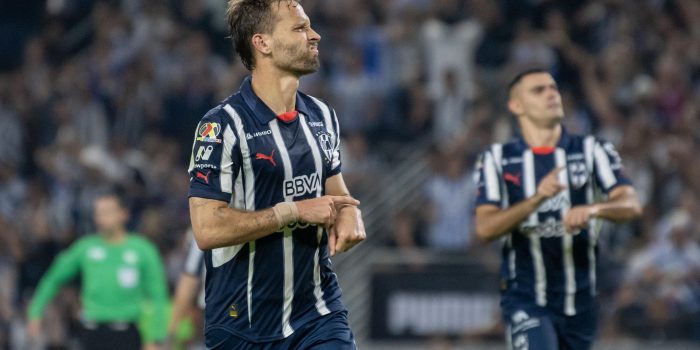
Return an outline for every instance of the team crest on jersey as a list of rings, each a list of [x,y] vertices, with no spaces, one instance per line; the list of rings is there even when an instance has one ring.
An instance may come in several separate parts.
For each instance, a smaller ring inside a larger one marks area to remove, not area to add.
[[[330,162],[333,158],[333,145],[331,140],[331,136],[328,132],[324,131],[320,131],[316,133],[317,138],[326,158]]]
[[[580,161],[576,161],[568,163],[568,169],[570,181],[571,186],[575,189],[579,189],[585,185],[587,181],[588,175],[585,163]]]
[[[221,143],[221,139],[217,138],[221,131],[221,124],[213,122],[208,122],[201,125],[198,129],[198,134],[197,141],[219,143]]]

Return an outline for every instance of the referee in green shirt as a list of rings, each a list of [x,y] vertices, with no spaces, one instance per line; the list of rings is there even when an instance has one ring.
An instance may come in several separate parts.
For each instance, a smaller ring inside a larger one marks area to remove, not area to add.
[[[142,314],[144,302],[148,300],[153,305],[154,314],[148,328],[144,332],[149,337],[143,341],[149,349],[157,349],[167,334],[166,308],[168,295],[162,263],[156,247],[144,238],[128,233],[125,227],[130,213],[117,194],[107,194],[97,198],[94,204],[94,218],[99,234],[83,237],[58,256],[48,271],[42,278],[29,307],[28,336],[35,338],[41,335],[41,319],[44,309],[62,285],[77,275],[81,275],[82,330],[79,337],[83,349],[120,350],[141,349],[142,341],[136,325]]]

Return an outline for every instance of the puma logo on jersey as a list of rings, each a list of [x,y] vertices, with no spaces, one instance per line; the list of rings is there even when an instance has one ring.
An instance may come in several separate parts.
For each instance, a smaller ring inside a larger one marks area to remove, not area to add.
[[[198,171],[196,174],[196,177],[203,180],[207,184],[209,184],[209,175],[211,171],[207,171],[206,174],[202,172]]]
[[[284,195],[287,196],[295,197],[317,192],[321,187],[321,183],[319,175],[314,173],[310,175],[301,175],[293,178],[284,182]]]
[[[276,166],[276,161],[275,163],[274,156],[275,150],[273,149],[270,155],[268,155],[261,153],[256,153],[256,160],[267,160],[274,166]]]
[[[506,173],[504,173],[504,177],[505,181],[511,182],[513,184],[517,186],[519,186],[521,185],[520,178],[520,173],[516,174]]]

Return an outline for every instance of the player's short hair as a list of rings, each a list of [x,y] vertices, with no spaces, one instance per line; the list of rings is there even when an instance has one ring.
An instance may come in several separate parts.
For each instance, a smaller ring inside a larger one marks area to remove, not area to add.
[[[532,74],[541,73],[545,73],[549,74],[549,71],[543,68],[539,67],[534,67],[536,68],[530,68],[519,72],[519,73],[514,76],[507,86],[507,90],[508,96],[510,96],[513,89],[524,77],[529,75]]]
[[[272,5],[284,2],[291,4],[300,3],[302,0],[229,0],[227,10],[227,19],[229,30],[229,34],[233,44],[234,49],[240,57],[242,63],[248,70],[252,70],[255,66],[251,38],[257,33],[271,33],[273,29],[275,21],[274,15],[272,11]]]
[[[127,210],[130,208],[131,204],[127,198],[125,194],[123,188],[112,188],[106,189],[98,193],[95,198],[95,202],[100,199],[107,198],[115,199],[120,208]]]

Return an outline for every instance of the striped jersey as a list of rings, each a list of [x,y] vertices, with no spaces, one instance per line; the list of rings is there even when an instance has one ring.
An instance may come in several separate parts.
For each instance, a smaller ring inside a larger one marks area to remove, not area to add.
[[[623,175],[621,160],[613,145],[590,136],[569,135],[564,129],[558,144],[550,150],[533,149],[520,137],[503,144],[499,143],[493,144],[481,154],[477,166],[476,180],[478,188],[477,205],[490,204],[506,208],[534,195],[541,180],[556,167],[564,167],[558,175],[560,183],[569,187],[546,201],[504,238],[502,251],[501,284],[504,295],[536,304],[566,315],[574,315],[591,307],[596,293],[596,268],[598,224],[594,219],[586,229],[574,234],[566,233],[563,222],[566,213],[571,207],[598,202],[613,188],[631,182]]]
[[[239,92],[231,96],[206,114],[197,127],[189,168],[191,196],[225,201],[231,207],[247,211],[263,210],[283,201],[294,201],[323,196],[326,179],[339,173],[341,168],[338,123],[335,113],[327,104],[311,96],[298,92],[296,98],[297,118],[289,122],[280,120],[254,92],[249,77],[244,80]],[[274,234],[243,244],[205,251],[206,278],[205,283],[205,332],[216,329],[226,331],[251,342],[265,342],[286,338],[302,325],[330,312],[345,310],[340,298],[341,292],[329,258],[327,232],[320,226],[299,222],[279,228]]]
[[[205,301],[204,297],[205,293],[204,288],[204,283],[201,283],[205,280],[206,274],[206,269],[204,261],[204,253],[197,245],[193,237],[192,237],[186,258],[183,273],[198,279],[200,281],[201,289],[197,299],[197,304],[202,310],[205,306]]]

